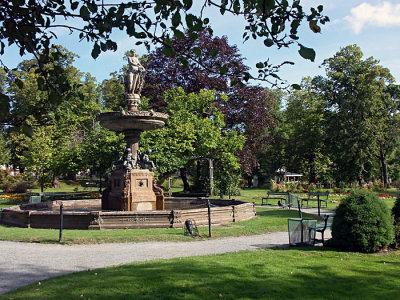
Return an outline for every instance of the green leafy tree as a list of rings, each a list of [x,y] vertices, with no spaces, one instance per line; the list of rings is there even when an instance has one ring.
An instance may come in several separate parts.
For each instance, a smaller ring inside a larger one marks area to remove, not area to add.
[[[287,160],[286,167],[290,170],[306,174],[310,183],[321,179],[321,175],[327,170],[329,159],[324,152],[324,138],[325,134],[324,125],[324,101],[316,91],[311,82],[311,78],[304,78],[301,84],[301,90],[293,90],[288,99],[286,110],[284,112],[288,137],[285,153]]]
[[[284,110],[282,101],[285,97],[285,92],[281,91],[274,91],[277,95],[275,105],[271,107],[270,113],[272,117],[273,125],[266,129],[266,134],[271,137],[271,143],[262,149],[258,155],[258,160],[260,165],[258,172],[260,182],[267,180],[268,181],[275,176],[278,169],[287,165],[286,147],[289,138],[287,124],[285,118]]]
[[[23,154],[20,158],[23,165],[26,169],[27,173],[37,178],[41,188],[42,193],[44,190],[45,184],[50,182],[52,177],[52,166],[54,158],[55,151],[53,137],[54,131],[54,127],[36,127],[31,138],[26,138],[26,149]]]
[[[100,184],[103,177],[107,180],[109,171],[112,163],[116,157],[115,153],[117,151],[121,153],[125,143],[122,135],[118,135],[104,128],[97,123],[95,123],[93,130],[89,131],[80,145],[81,150],[80,154],[82,159],[82,165],[91,170],[92,174],[97,174],[100,178]]]
[[[8,163],[10,159],[10,156],[8,147],[7,147],[5,135],[3,131],[0,131],[0,165],[4,165]]]
[[[105,149],[99,150],[100,145],[95,143],[103,138],[98,136],[104,133],[104,139],[110,134],[117,139],[113,133],[98,130],[96,117],[103,107],[100,98],[100,91],[94,78],[89,74],[84,74],[72,66],[74,54],[65,51],[65,61],[62,65],[66,81],[75,88],[74,93],[70,93],[61,97],[60,101],[51,102],[47,91],[42,91],[37,83],[36,77],[41,76],[37,71],[38,66],[32,61],[23,61],[14,75],[9,77],[10,83],[9,93],[12,97],[13,101],[12,117],[14,125],[25,124],[21,126],[13,126],[8,128],[12,153],[12,161],[14,165],[24,167],[20,160],[27,149],[26,141],[22,134],[24,129],[49,124],[54,128],[52,135],[53,159],[51,163],[51,169],[54,183],[57,176],[64,175],[73,177],[80,171],[85,171],[89,169],[95,174],[104,175],[104,170],[94,163],[93,148],[101,154],[102,150],[112,153],[108,144],[104,144]],[[21,88],[15,82],[17,77],[24,84]],[[105,162],[103,159],[99,159],[99,163]],[[110,166],[109,161],[105,165]]]
[[[111,78],[103,81],[101,85],[102,98],[103,104],[106,109],[110,109],[112,111],[119,111],[125,109],[124,98],[124,87],[121,81],[121,76],[116,73],[118,72],[114,72],[110,74]]]
[[[343,48],[332,57],[324,61],[323,65],[326,70],[326,78],[319,77],[314,80],[326,101],[325,117],[326,123],[327,145],[332,156],[333,163],[336,167],[337,181],[344,181],[351,182],[356,181],[360,183],[364,180],[373,177],[380,146],[385,141],[388,127],[382,125],[382,122],[387,122],[391,111],[387,107],[390,103],[390,98],[386,94],[387,88],[394,80],[388,69],[378,65],[378,61],[371,57],[364,60],[363,54],[358,46],[352,45]]]
[[[233,130],[227,131],[223,130],[225,124],[223,114],[215,107],[215,91],[202,90],[199,94],[190,93],[186,94],[182,88],[175,88],[166,92],[164,96],[164,100],[167,104],[166,111],[170,116],[164,128],[158,130],[145,132],[142,135],[140,147],[144,150],[149,149],[157,149],[152,156],[157,166],[160,180],[164,179],[177,170],[181,170],[181,174],[187,172],[186,168],[195,160],[205,158],[221,162],[225,169],[232,170],[237,170],[239,167],[238,161],[234,154],[242,148],[244,141],[244,137],[238,134]],[[186,182],[186,190],[190,189],[188,182]]]

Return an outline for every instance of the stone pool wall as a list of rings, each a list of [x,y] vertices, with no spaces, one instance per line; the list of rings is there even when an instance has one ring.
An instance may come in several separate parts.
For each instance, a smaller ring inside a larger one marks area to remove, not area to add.
[[[204,225],[208,224],[208,218],[207,199],[191,199],[167,198],[165,201],[165,210],[159,211],[142,211],[138,212],[120,211],[100,211],[101,200],[76,200],[64,201],[60,200],[48,202],[32,204],[27,204],[3,209],[0,223],[11,226],[35,228],[51,228],[58,229],[60,220],[59,208],[62,201],[65,210],[63,214],[64,224],[64,229],[117,229],[140,228],[183,228],[185,220],[192,219],[196,221],[197,225]],[[254,207],[254,203],[235,200],[228,200],[210,199],[211,207],[211,218],[212,224],[221,224],[241,221],[250,219],[256,216]]]

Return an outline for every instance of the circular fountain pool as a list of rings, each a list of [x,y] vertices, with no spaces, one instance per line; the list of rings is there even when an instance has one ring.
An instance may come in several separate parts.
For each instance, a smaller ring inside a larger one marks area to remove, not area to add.
[[[256,216],[254,203],[235,200],[212,199],[196,198],[165,198],[165,210],[143,211],[101,211],[101,199],[79,200],[60,200],[38,203],[24,204],[3,209],[1,216],[1,223],[5,225],[12,226],[32,228],[51,228],[58,229],[60,221],[60,205],[63,204],[64,229],[119,229],[142,228],[183,228],[185,220],[192,219],[196,221],[197,225],[204,225],[208,224],[208,211],[207,204],[210,200],[211,208],[211,218],[212,224],[222,224],[247,220]]]

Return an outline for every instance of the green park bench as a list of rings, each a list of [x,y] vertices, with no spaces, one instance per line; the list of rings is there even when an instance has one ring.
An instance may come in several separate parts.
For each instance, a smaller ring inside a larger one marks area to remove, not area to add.
[[[325,192],[309,192],[307,198],[302,198],[301,201],[301,205],[303,208],[303,202],[307,202],[307,208],[309,208],[309,202],[312,201],[320,201],[320,203],[324,202],[325,204],[324,208],[325,207],[327,207],[328,198],[329,196],[329,192],[327,191]]]
[[[269,193],[268,191],[267,197],[262,197],[261,201],[262,199],[261,205],[267,205],[269,200],[276,200],[281,201],[282,204],[284,201],[285,205],[289,199],[290,192],[280,192],[270,191]],[[264,203],[265,201],[265,204]]]
[[[267,197],[262,197],[262,200],[261,205],[269,205],[268,201],[271,200],[278,200],[279,207],[280,206],[286,208],[296,207],[297,201],[300,198],[296,195],[292,194],[289,192],[281,192],[269,191]]]
[[[325,230],[331,227],[330,223],[329,225],[328,223],[329,215],[325,215],[323,219],[321,224],[317,225],[315,228],[314,239],[313,243],[314,245],[316,241],[321,241],[324,246],[324,234]],[[316,239],[316,233],[321,233],[321,239]]]

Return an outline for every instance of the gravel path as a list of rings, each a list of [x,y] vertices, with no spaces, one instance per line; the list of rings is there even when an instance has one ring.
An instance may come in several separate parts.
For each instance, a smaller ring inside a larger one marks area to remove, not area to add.
[[[179,257],[195,256],[233,252],[244,250],[255,250],[261,248],[288,247],[288,232],[279,232],[254,236],[234,237],[204,241],[182,242],[155,242],[76,245],[43,244],[12,242],[5,241],[0,243],[0,295],[22,286],[45,279],[69,273],[138,261],[143,261],[157,259],[165,259]]]

